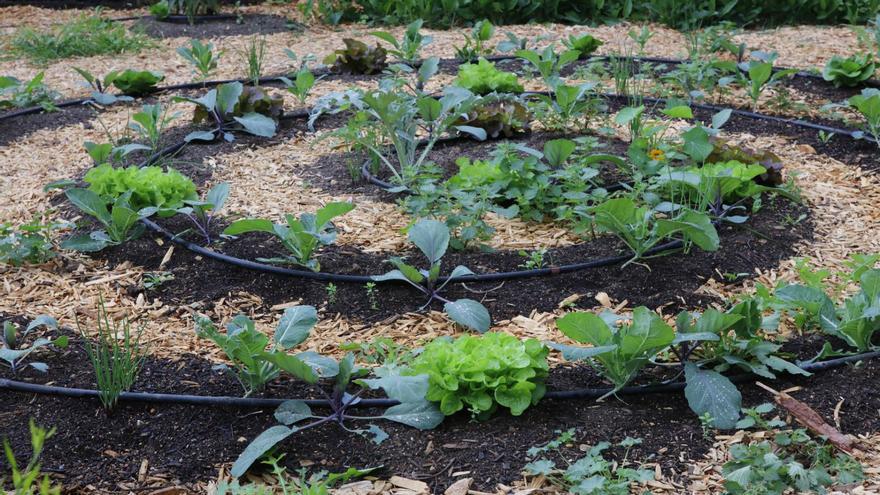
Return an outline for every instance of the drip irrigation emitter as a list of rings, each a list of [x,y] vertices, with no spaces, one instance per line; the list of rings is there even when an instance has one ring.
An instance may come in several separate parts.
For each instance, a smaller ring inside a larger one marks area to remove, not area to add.
[[[182,394],[139,392],[122,392],[118,399],[122,402],[134,402],[244,408],[259,408],[276,407],[289,400],[300,400],[311,407],[331,407],[327,399],[299,399],[216,396],[206,396]],[[569,390],[549,390],[541,399],[554,400],[573,400],[599,398],[609,395],[633,396],[653,394],[674,393],[682,391],[687,386],[685,382],[676,381],[667,383],[625,387],[615,392],[610,388],[585,388]],[[7,390],[16,392],[76,398],[99,399],[101,392],[94,389],[89,389],[42,385],[0,378],[0,390]],[[868,352],[824,361],[802,364],[800,369],[812,373],[825,371],[861,361],[865,361],[880,357],[880,351]],[[396,400],[384,398],[365,398],[352,405],[353,408],[379,408],[390,407],[400,403]],[[755,380],[759,376],[752,374],[740,374],[729,377],[732,383],[743,383]]]

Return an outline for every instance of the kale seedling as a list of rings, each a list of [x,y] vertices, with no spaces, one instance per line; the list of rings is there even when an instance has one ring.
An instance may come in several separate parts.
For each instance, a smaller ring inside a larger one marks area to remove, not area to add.
[[[364,429],[350,429],[345,425],[352,420],[366,421],[385,420],[397,422],[423,430],[433,428],[442,422],[444,416],[435,405],[425,399],[428,389],[428,375],[402,376],[394,369],[382,367],[375,371],[377,378],[365,378],[370,371],[356,366],[353,353],[348,353],[340,362],[318,355],[308,361],[319,378],[333,382],[329,392],[319,389],[327,401],[330,411],[327,415],[317,415],[304,401],[290,400],[283,403],[275,410],[275,418],[280,424],[269,428],[256,437],[239,456],[229,472],[235,477],[241,477],[255,461],[269,452],[278,444],[292,435],[328,423],[337,423],[343,430],[370,438],[377,444],[388,438],[388,434],[373,423]],[[357,406],[363,393],[371,389],[383,389],[389,398],[396,400],[401,403],[388,408],[378,416],[356,416],[351,413],[351,408]],[[347,392],[353,386],[360,388],[355,393]]]
[[[68,344],[68,336],[62,336],[53,340],[48,338],[39,338],[30,343],[28,347],[23,347],[23,339],[32,331],[41,326],[51,329],[58,329],[58,322],[53,318],[46,315],[40,315],[30,322],[23,332],[19,333],[18,328],[15,324],[9,321],[4,322],[0,349],[0,360],[4,361],[11,369],[14,374],[25,359],[33,352],[43,347],[52,346],[56,348],[65,348]],[[49,367],[43,362],[30,362],[30,366],[39,371],[46,372]]]
[[[471,270],[463,266],[455,267],[445,281],[440,282],[441,261],[449,246],[450,238],[449,228],[443,222],[422,219],[410,228],[408,238],[422,253],[428,259],[429,267],[426,271],[405,263],[400,257],[393,257],[388,261],[397,268],[381,276],[372,277],[376,281],[400,280],[408,283],[427,296],[427,300],[419,310],[427,308],[435,299],[444,303],[444,310],[449,317],[458,324],[482,333],[487,331],[491,323],[490,315],[484,306],[478,302],[470,299],[461,299],[453,301],[439,295],[449,282],[457,278],[474,274]]]
[[[277,224],[265,219],[244,219],[236,221],[224,230],[224,235],[237,235],[249,232],[265,232],[276,236],[292,255],[280,258],[260,259],[260,261],[283,263],[293,263],[316,271],[320,271],[320,264],[313,256],[316,249],[320,247],[332,244],[336,238],[336,230],[332,223],[332,219],[345,214],[354,209],[354,204],[343,202],[336,202],[328,204],[314,213],[302,213],[298,219],[292,215],[286,215],[286,224]]]
[[[211,244],[213,240],[211,233],[212,226],[218,212],[223,208],[228,197],[230,189],[229,183],[224,182],[217,184],[210,189],[206,195],[204,200],[184,200],[185,206],[175,210],[180,214],[186,216],[195,226],[205,239],[207,244]]]

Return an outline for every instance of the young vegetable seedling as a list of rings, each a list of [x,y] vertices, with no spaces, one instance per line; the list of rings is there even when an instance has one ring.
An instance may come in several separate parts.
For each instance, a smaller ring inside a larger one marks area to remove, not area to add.
[[[450,240],[449,228],[443,222],[422,219],[418,221],[409,231],[408,238],[422,252],[429,262],[429,267],[426,271],[405,263],[400,257],[393,257],[388,261],[397,268],[383,275],[372,277],[376,281],[400,280],[408,283],[426,295],[428,299],[419,310],[425,309],[436,299],[444,304],[444,310],[451,319],[461,325],[481,333],[487,332],[491,323],[491,318],[485,307],[477,301],[469,299],[450,300],[440,295],[449,282],[457,278],[475,274],[469,269],[460,265],[455,267],[445,281],[440,282],[441,261],[448,248]]]

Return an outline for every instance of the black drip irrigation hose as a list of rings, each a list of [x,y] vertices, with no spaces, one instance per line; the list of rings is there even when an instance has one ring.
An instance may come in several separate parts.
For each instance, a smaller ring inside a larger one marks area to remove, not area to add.
[[[118,400],[125,402],[136,402],[250,408],[276,407],[289,400],[301,400],[311,407],[329,408],[331,403],[324,399],[302,399],[258,398],[219,396],[205,396],[181,394],[137,392],[122,392]],[[100,398],[99,390],[42,385],[4,379],[0,379],[0,389],[9,391],[76,398]],[[572,390],[551,390],[544,395],[542,399],[559,400],[573,400],[603,397],[613,392],[613,388],[585,388]],[[819,372],[840,367],[850,363],[869,360],[880,356],[880,351],[875,351],[819,362],[805,364],[800,367],[807,372]],[[685,381],[668,383],[626,387],[616,392],[615,395],[643,395],[676,392],[683,390],[686,385]],[[397,405],[398,401],[391,399],[375,398],[364,399],[352,405],[353,408],[382,408]],[[740,374],[728,378],[735,383],[743,383],[757,379],[755,374]]]
[[[201,256],[242,268],[268,273],[326,282],[357,283],[378,282],[373,278],[378,275],[364,275],[342,274],[293,269],[242,259],[209,249],[185,240],[147,218],[141,220],[149,229],[164,236],[170,241],[183,247]],[[508,281],[534,277],[555,275],[617,265],[625,262],[632,258],[629,254],[595,259],[573,264],[526,270],[477,274],[455,277],[452,281],[459,283]],[[685,247],[681,240],[673,240],[657,246],[645,252],[645,256],[664,254]],[[450,277],[440,277],[439,283],[447,281]],[[393,280],[385,280],[381,282],[396,282]]]

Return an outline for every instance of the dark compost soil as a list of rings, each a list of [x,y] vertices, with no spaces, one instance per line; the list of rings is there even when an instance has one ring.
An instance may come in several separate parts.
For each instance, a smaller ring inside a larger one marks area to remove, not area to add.
[[[6,112],[0,113],[0,146],[5,146],[16,140],[43,129],[53,130],[80,123],[88,126],[91,118],[99,113],[94,108],[86,105],[75,105],[68,107],[61,108],[53,112],[44,112],[5,119],[1,118]]]
[[[712,444],[703,437],[700,423],[681,394],[654,394],[595,402],[591,400],[545,400],[516,418],[502,412],[486,422],[474,422],[464,413],[449,418],[437,429],[423,433],[391,422],[379,423],[391,436],[380,446],[329,424],[285,441],[280,448],[292,470],[302,463],[315,463],[313,469],[342,470],[346,467],[385,466],[380,475],[397,475],[426,481],[437,494],[455,481],[454,472],[468,471],[478,490],[491,490],[496,483],[509,483],[517,478],[526,460],[526,449],[554,439],[560,430],[576,427],[576,444],[595,444],[600,441],[620,441],[628,436],[644,440],[629,456],[637,462],[658,462],[665,473],[677,473],[680,482],[688,460],[699,459]],[[274,423],[270,410],[152,404],[123,403],[108,417],[96,401],[0,391],[1,436],[8,438],[20,459],[29,453],[28,417],[43,426],[59,428],[43,455],[43,467],[72,491],[122,491],[120,483],[136,487],[139,467],[147,459],[150,476],[161,476],[176,484],[215,479],[219,464],[232,462],[250,440]],[[880,430],[880,395],[876,379],[880,362],[874,361],[859,367],[843,367],[806,378],[787,378],[771,383],[779,389],[798,384],[805,389],[794,394],[828,419],[842,399],[841,430],[848,433],[865,433]],[[148,358],[133,390],[208,395],[240,395],[240,387],[231,376],[212,369],[212,363],[190,354],[177,361]],[[50,365],[47,375],[25,367],[14,377],[6,368],[0,369],[0,377],[63,386],[94,388],[93,373],[80,340],[73,336],[71,347],[59,353],[46,352],[38,356]],[[548,389],[606,386],[589,367],[567,365],[552,369]],[[262,395],[274,397],[313,397],[315,393],[292,381],[278,380]],[[786,347],[803,358],[813,356],[821,343],[815,336],[788,343]],[[767,393],[750,384],[740,386],[746,407],[769,401]],[[649,367],[643,377],[666,376]],[[579,455],[574,447],[566,455]]]
[[[192,24],[185,22],[166,22],[150,17],[142,18],[134,23],[134,28],[141,28],[149,35],[156,38],[172,38],[185,37],[203,39],[207,39],[225,36],[258,35],[272,34],[289,30],[289,20],[281,16],[260,14],[243,14],[237,19],[219,18],[215,20],[206,20]],[[232,13],[231,8],[223,13]]]

